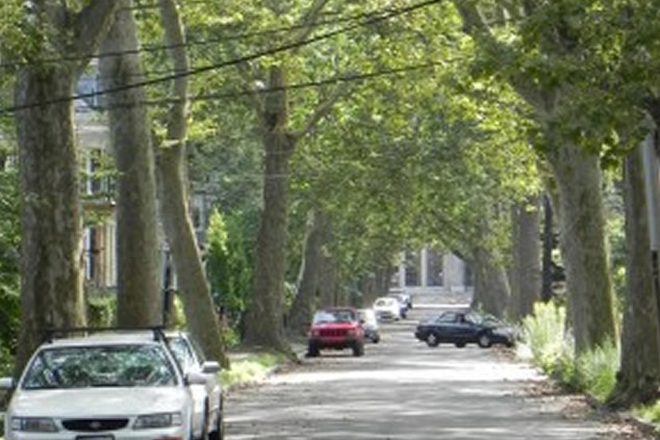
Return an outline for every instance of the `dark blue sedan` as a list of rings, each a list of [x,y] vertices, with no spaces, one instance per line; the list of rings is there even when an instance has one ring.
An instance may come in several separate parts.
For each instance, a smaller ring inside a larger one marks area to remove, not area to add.
[[[431,347],[435,347],[442,343],[452,343],[459,347],[463,347],[469,343],[475,343],[484,349],[496,344],[502,344],[510,347],[514,345],[515,339],[515,333],[513,329],[503,324],[493,317],[481,315],[475,312],[466,312],[447,311],[438,316],[418,324],[415,333],[416,338],[427,343]]]

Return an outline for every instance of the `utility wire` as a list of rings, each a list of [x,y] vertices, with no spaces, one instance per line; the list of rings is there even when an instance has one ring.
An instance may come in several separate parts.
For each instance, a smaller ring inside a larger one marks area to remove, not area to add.
[[[93,92],[80,94],[38,102],[0,108],[0,114],[18,111],[36,107],[78,100],[130,90],[136,88],[148,86],[170,81],[180,78],[191,76],[254,60],[260,58],[306,46],[369,25],[384,21],[394,17],[409,13],[438,3],[443,0],[426,0],[419,3],[398,9],[391,12],[328,32],[304,40],[286,44],[272,49],[256,52],[250,55],[194,69],[144,81],[140,81],[129,85]]]
[[[309,23],[266,29],[260,31],[222,35],[218,37],[198,40],[190,39],[183,43],[172,44],[146,45],[137,49],[106,52],[85,56],[59,57],[33,61],[19,61],[0,63],[0,68],[5,69],[12,69],[25,66],[77,61],[82,61],[90,59],[99,59],[127,55],[158,52],[183,47],[205,46],[230,41],[235,41],[246,40],[252,38],[278,34],[302,29],[313,28],[345,23],[364,19],[395,11],[395,9],[389,8],[382,9],[329,20],[322,20]]]
[[[298,90],[310,88],[314,88],[342,83],[347,83],[367,80],[379,77],[389,76],[436,67],[445,64],[438,62],[431,62],[422,64],[405,66],[403,67],[364,73],[349,74],[326,79],[293,84],[286,86],[260,89],[248,91],[218,93],[204,94],[200,94],[189,97],[187,101],[204,101],[219,100],[240,97],[255,94],[265,94],[274,93],[286,90]],[[139,106],[156,106],[179,103],[183,100],[175,98],[164,98],[123,104],[114,104],[111,106],[96,106],[90,105],[90,108],[102,111],[117,108],[127,108]]]

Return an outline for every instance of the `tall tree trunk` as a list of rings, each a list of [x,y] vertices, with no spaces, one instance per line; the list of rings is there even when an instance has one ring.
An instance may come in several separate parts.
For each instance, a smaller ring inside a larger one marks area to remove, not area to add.
[[[554,153],[548,155],[558,187],[560,207],[560,239],[562,255],[567,271],[567,284],[570,314],[573,325],[577,353],[590,349],[616,339],[611,280],[605,241],[604,216],[601,188],[601,170],[598,156],[587,152],[575,145],[565,144],[555,149]]]
[[[533,312],[533,305],[538,300],[541,290],[541,269],[539,227],[539,207],[538,198],[534,198],[525,203],[519,204],[513,207],[512,218],[513,238],[512,242],[513,250],[513,265],[510,278],[511,298],[509,305],[509,316],[516,321]]]
[[[156,202],[156,185],[149,117],[145,106],[146,94],[142,86],[108,94],[104,100],[109,109],[110,138],[118,173],[117,179],[118,199],[116,211],[117,217],[117,258],[118,290],[117,321],[119,326],[130,327],[159,325],[163,323],[163,303],[159,282],[158,224]],[[132,10],[123,6],[116,14],[115,20],[102,46],[102,52],[122,54],[101,58],[99,66],[103,89],[108,90],[126,87],[144,80],[143,70],[138,50],[139,44],[135,20]],[[121,1],[124,6],[130,6],[131,1]]]
[[[40,48],[44,57],[64,56],[60,53],[49,53],[53,47],[67,48],[66,57],[81,60],[47,65],[37,63],[23,67],[18,71],[15,89],[15,105],[24,108],[15,114],[19,151],[20,186],[23,197],[21,212],[22,241],[21,246],[21,293],[22,315],[15,370],[18,375],[41,339],[40,332],[47,328],[76,326],[85,323],[81,273],[82,233],[77,154],[74,136],[72,102],[61,101],[72,96],[75,84],[88,62],[86,58],[96,51],[101,40],[111,24],[118,3],[101,0],[90,0],[77,15],[69,12],[65,23],[48,21],[65,15],[64,6],[50,2],[36,2],[30,12],[39,22],[33,25],[38,29],[49,29],[48,38]]]
[[[381,264],[381,265],[376,271],[376,293],[378,297],[385,296],[389,293],[390,282],[393,272],[393,268],[389,261],[390,260],[385,259]],[[374,297],[370,304],[376,299]]]
[[[650,255],[649,224],[644,182],[641,147],[629,154],[625,161],[624,174],[624,190],[626,221],[626,238],[628,253],[626,277],[627,285],[624,307],[623,328],[621,340],[621,362],[617,385],[609,401],[612,405],[626,407],[636,404],[645,403],[657,399],[660,385],[660,333],[658,323],[658,313],[654,289]]]
[[[319,275],[323,249],[322,250],[323,240],[323,215],[317,211],[311,210],[308,213],[304,248],[298,284],[297,294],[291,307],[288,323],[290,333],[297,335],[302,335],[306,334],[315,307],[319,284]]]
[[[21,295],[22,322],[18,345],[17,370],[23,366],[40,341],[43,329],[84,325],[84,304],[80,266],[82,249],[77,152],[74,139],[73,116],[71,101],[57,104],[34,106],[16,113],[16,124],[19,146],[20,189],[23,195],[21,215],[22,240]],[[65,67],[38,68],[29,66],[19,73],[16,86],[16,105],[23,105],[70,96],[76,79],[71,71]]]
[[[320,307],[330,307],[338,305],[338,297],[335,265],[331,255],[324,254],[322,258],[319,289],[320,297]]]
[[[510,292],[505,267],[497,262],[490,252],[482,248],[478,248],[474,252],[472,263],[474,276],[474,294],[472,303],[472,307],[497,317],[503,317],[509,300]]]
[[[187,325],[191,333],[200,344],[207,358],[218,360],[224,367],[229,367],[229,361],[225,353],[220,325],[215,313],[209,285],[207,281],[192,222],[190,218],[187,191],[188,186],[185,147],[188,111],[187,101],[188,93],[188,81],[186,76],[181,76],[173,82],[173,92],[178,101],[168,111],[166,145],[158,149],[157,166],[159,181],[160,206],[161,216],[170,247],[180,289]],[[160,0],[161,22],[165,32],[165,42],[170,48],[170,54],[173,59],[176,72],[187,72],[190,66],[186,50],[183,26],[177,7],[173,0]]]
[[[263,190],[263,206],[257,238],[256,263],[252,300],[248,310],[246,326],[245,341],[249,344],[287,351],[291,350],[284,338],[283,315],[284,277],[285,273],[289,160],[295,148],[295,140],[286,130],[288,116],[287,99],[284,88],[286,84],[283,71],[280,66],[271,66],[268,88],[281,91],[267,96],[264,108],[262,134],[265,151],[265,170]]]
[[[554,295],[552,283],[553,283],[553,274],[552,253],[554,246],[553,215],[552,207],[549,196],[545,195],[543,197],[543,211],[544,215],[543,220],[543,240],[542,263],[542,282],[541,299],[545,302],[550,301]]]

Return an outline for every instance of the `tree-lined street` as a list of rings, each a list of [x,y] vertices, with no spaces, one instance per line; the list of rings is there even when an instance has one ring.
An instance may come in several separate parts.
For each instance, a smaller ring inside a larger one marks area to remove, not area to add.
[[[364,439],[425,440],[438,438],[456,440],[531,440],[572,440],[623,439],[620,426],[607,425],[587,417],[582,403],[578,405],[575,397],[548,395],[534,395],[534,390],[548,390],[543,377],[526,364],[512,361],[497,349],[480,349],[474,344],[462,349],[444,343],[433,349],[413,337],[415,321],[439,312],[433,309],[415,309],[410,312],[410,319],[384,326],[382,343],[367,345],[365,357],[353,358],[349,350],[324,353],[320,358],[303,360],[303,364],[287,372],[274,375],[267,383],[250,388],[230,392],[228,402],[228,440]]]

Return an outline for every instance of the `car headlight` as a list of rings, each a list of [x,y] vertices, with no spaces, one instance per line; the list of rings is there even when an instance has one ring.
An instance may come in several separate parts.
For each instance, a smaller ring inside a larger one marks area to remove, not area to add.
[[[12,417],[11,422],[11,431],[36,432],[56,432],[59,430],[52,418],[42,417]]]
[[[182,423],[182,418],[181,413],[177,412],[172,413],[162,413],[141,415],[137,418],[133,428],[136,429],[149,429],[164,428],[174,426],[180,426]]]

